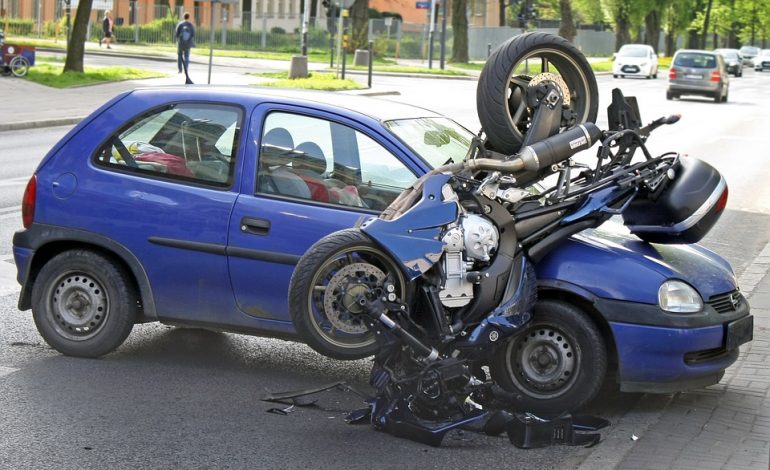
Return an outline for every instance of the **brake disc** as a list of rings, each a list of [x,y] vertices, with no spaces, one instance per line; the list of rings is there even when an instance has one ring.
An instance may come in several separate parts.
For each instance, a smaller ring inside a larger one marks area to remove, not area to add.
[[[361,299],[377,295],[377,290],[381,290],[383,283],[386,279],[385,273],[375,266],[367,263],[355,263],[346,266],[337,271],[329,281],[324,294],[324,310],[328,319],[336,329],[348,334],[360,334],[368,331],[365,321],[365,313],[363,307],[357,302]]]
[[[562,76],[548,72],[544,72],[533,76],[529,83],[529,88],[535,87],[544,82],[548,81],[556,85],[559,89],[561,93],[564,106],[569,106],[571,101],[571,95],[568,87]]]

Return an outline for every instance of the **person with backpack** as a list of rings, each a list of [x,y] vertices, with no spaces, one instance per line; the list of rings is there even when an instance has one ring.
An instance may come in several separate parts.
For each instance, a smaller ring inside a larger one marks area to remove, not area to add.
[[[184,20],[179,23],[176,28],[175,36],[178,48],[178,69],[179,73],[185,72],[186,74],[189,66],[190,49],[195,46],[194,42],[195,32],[195,27],[189,20],[190,14],[185,12],[183,16]]]

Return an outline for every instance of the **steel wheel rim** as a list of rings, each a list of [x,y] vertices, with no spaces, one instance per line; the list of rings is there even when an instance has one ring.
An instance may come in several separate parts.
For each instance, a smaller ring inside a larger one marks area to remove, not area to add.
[[[326,316],[324,308],[326,287],[335,274],[348,265],[358,263],[368,263],[378,267],[386,275],[395,276],[396,289],[395,293],[400,299],[406,289],[405,279],[399,269],[378,249],[366,246],[355,246],[336,253],[334,257],[327,259],[313,277],[311,284],[312,291],[308,298],[308,310],[313,328],[324,340],[337,347],[349,349],[365,348],[375,343],[374,335],[366,327],[366,333],[349,334],[335,327],[333,322]],[[355,319],[355,325],[362,325],[365,318],[359,317]]]
[[[78,272],[70,272],[59,276],[51,288],[48,296],[49,302],[48,319],[59,335],[73,341],[83,341],[91,339],[99,333],[104,327],[109,314],[109,298],[101,282],[93,276]]]
[[[509,343],[506,348],[506,367],[510,378],[517,384],[519,389],[531,397],[539,399],[547,399],[559,397],[568,391],[576,379],[580,364],[580,355],[577,343],[573,337],[553,325],[541,324],[532,326]]]
[[[522,142],[527,125],[531,119],[525,104],[518,97],[529,82],[529,79],[524,79],[520,67],[536,59],[540,61],[540,70],[536,73],[527,73],[531,78],[540,73],[548,72],[552,73],[551,64],[556,68],[567,86],[572,104],[570,106],[577,115],[577,122],[587,122],[591,107],[590,85],[588,79],[576,60],[566,53],[555,49],[538,49],[522,57],[512,66],[507,79],[508,85],[504,101],[506,114],[511,129]],[[560,72],[567,69],[578,76],[564,75]]]

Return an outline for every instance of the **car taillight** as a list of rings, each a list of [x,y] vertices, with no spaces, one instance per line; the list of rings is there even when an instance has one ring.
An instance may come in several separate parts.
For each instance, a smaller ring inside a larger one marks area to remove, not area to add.
[[[22,201],[22,220],[24,228],[29,228],[34,221],[36,197],[36,177],[34,174],[30,179],[25,189]]]
[[[718,82],[721,81],[721,73],[718,71],[713,71],[711,72],[710,81],[714,82]]]
[[[677,77],[677,71],[675,68],[671,68],[669,71],[669,80],[675,80]]]

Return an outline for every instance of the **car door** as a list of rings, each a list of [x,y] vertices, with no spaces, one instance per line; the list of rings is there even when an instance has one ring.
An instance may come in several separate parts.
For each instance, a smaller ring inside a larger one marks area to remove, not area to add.
[[[240,132],[245,113],[241,107],[227,104],[174,102],[157,107],[130,120],[109,136],[94,157],[94,181],[88,182],[89,190],[81,192],[85,198],[103,197],[104,204],[93,205],[94,209],[79,216],[90,220],[81,224],[123,245],[138,258],[149,279],[158,316],[164,320],[211,321],[213,315],[225,309],[224,301],[233,304],[225,254],[229,217],[237,197],[235,171],[239,149]],[[120,114],[122,110],[117,107],[113,112]]]
[[[251,128],[253,151],[257,156],[252,167],[244,167],[242,190],[233,210],[229,231],[228,258],[234,294],[239,308],[248,315],[270,320],[289,321],[287,298],[289,281],[297,261],[314,242],[334,231],[354,226],[359,219],[376,216],[406,187],[416,179],[415,163],[391,138],[342,117],[299,107],[272,105],[263,105],[253,112]]]

